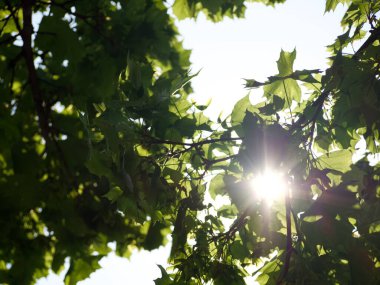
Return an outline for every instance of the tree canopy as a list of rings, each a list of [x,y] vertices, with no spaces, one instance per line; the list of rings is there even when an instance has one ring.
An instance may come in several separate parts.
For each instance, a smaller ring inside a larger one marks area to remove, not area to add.
[[[262,82],[247,78],[245,87],[261,89],[264,101],[252,105],[249,94],[237,102],[231,114],[213,122],[202,113],[208,107],[190,101],[188,96],[191,92],[190,51],[183,48],[174,21],[203,13],[213,22],[227,17],[244,17],[245,1],[174,0],[170,7],[166,1],[152,0],[107,1],[71,0],[29,1],[5,0],[0,3],[0,213],[0,284],[32,284],[51,270],[57,273],[63,270],[68,257],[69,265],[64,284],[75,284],[100,267],[99,260],[111,251],[108,243],[115,242],[117,255],[129,257],[134,248],[155,249],[171,241],[170,270],[160,267],[163,276],[155,281],[156,285],[175,284],[245,284],[243,277],[254,274],[260,284],[380,284],[380,164],[373,156],[379,155],[380,103],[379,63],[380,25],[377,18],[380,8],[380,1],[326,0],[326,12],[333,11],[339,3],[348,7],[341,23],[345,30],[329,47],[329,67],[325,70],[293,70],[296,51],[281,51],[277,64],[279,73]],[[288,186],[283,200],[269,205],[250,190],[252,181],[267,169],[281,173]],[[220,205],[207,200],[208,195],[214,200],[217,196],[227,196],[231,202]],[[359,146],[366,151],[360,158],[353,157]],[[258,1],[270,6],[284,1],[264,1]],[[351,48],[355,42],[360,47],[355,50]]]

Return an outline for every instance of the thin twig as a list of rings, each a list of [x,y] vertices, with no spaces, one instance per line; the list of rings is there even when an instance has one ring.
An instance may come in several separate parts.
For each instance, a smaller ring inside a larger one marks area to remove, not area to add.
[[[227,241],[233,238],[237,231],[239,230],[246,224],[247,220],[246,218],[247,218],[249,214],[252,209],[252,207],[248,207],[233,223],[230,227],[228,231],[221,233],[216,236],[215,236],[210,239],[209,238],[209,242],[213,242],[223,240]]]
[[[217,159],[212,160],[204,159],[204,160],[206,164],[206,166],[210,166],[217,163],[232,159],[238,156],[239,155],[233,154],[235,155],[229,155],[231,156],[224,157]]]
[[[305,118],[302,114],[297,121],[291,126],[290,131],[291,132],[298,128],[303,128],[307,126],[311,123],[315,124],[316,121],[318,116],[322,110],[323,105],[324,103],[331,91],[330,90],[326,90],[320,94],[317,99],[313,102],[311,106],[316,108],[315,112],[311,118],[307,121],[305,123]]]
[[[303,240],[301,239],[303,239],[302,235],[301,230],[299,227],[299,225],[297,221],[298,219],[297,215],[293,209],[291,207],[291,213],[293,217],[294,222],[297,235],[297,239]]]
[[[263,82],[254,81],[254,86],[249,86],[249,82],[253,80],[246,79],[247,83],[248,82],[245,87],[246,88],[251,89],[260,87],[271,84],[276,81],[291,79],[303,81],[303,80],[299,78],[300,75],[297,71],[285,76],[270,76],[267,81]],[[317,69],[313,69],[315,70],[308,70],[308,72],[313,73],[321,73],[321,70]]]
[[[84,15],[76,12],[72,12],[68,7],[64,6],[72,1],[68,1],[63,3],[59,3],[55,1],[46,2],[41,0],[37,2],[47,5],[53,5],[60,8],[69,14],[81,20],[90,27],[94,30],[101,36],[105,39],[110,40],[106,35],[102,33],[98,26],[90,22],[88,19],[91,19],[95,16],[90,16]]]
[[[196,142],[190,143],[175,141],[167,140],[163,140],[150,137],[148,138],[152,140],[148,142],[151,144],[165,144],[178,145],[194,147],[201,146],[206,144],[210,144],[218,142],[223,142],[240,141],[244,139],[245,138],[226,138],[212,139]]]
[[[10,14],[5,18],[0,21],[4,21],[4,23],[0,30],[0,34],[2,34],[10,19],[13,18],[14,18],[14,16],[20,7],[16,7],[16,8],[12,10],[10,5],[9,4],[8,2],[7,5],[10,12]]]

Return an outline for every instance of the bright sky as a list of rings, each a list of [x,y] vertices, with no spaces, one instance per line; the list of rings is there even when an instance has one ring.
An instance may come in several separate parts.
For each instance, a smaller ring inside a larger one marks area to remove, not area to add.
[[[324,14],[324,1],[287,0],[285,4],[278,5],[275,9],[258,4],[249,5],[245,19],[237,20],[226,19],[217,25],[207,21],[202,16],[196,22],[189,20],[183,21],[178,24],[179,30],[183,37],[185,47],[193,50],[191,59],[193,72],[202,69],[201,73],[192,82],[195,93],[194,98],[199,102],[205,103],[212,97],[212,102],[208,114],[215,118],[223,109],[227,112],[231,110],[236,100],[247,94],[243,87],[243,78],[263,80],[268,76],[276,74],[276,64],[281,48],[288,51],[297,49],[296,69],[308,69],[325,68],[327,63],[326,59],[328,55],[325,47],[333,41],[342,31],[339,23],[344,10],[341,6],[332,14]],[[101,285],[105,284],[114,285],[129,284],[150,285],[154,284],[153,280],[161,276],[157,264],[165,266],[169,251],[169,247],[163,247],[152,252],[139,251],[134,254],[130,260],[119,258],[112,254],[101,261],[102,269],[92,274],[90,278],[77,284],[82,285]],[[63,284],[64,273],[59,276],[52,274],[47,278],[41,279],[37,285],[59,285]]]

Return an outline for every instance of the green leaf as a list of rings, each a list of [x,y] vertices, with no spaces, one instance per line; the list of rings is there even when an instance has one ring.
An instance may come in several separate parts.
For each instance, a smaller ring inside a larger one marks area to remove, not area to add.
[[[74,285],[78,282],[85,279],[90,276],[91,273],[100,268],[100,266],[98,262],[100,257],[88,257],[85,259],[79,259],[71,260],[70,267],[64,279],[65,285]]]
[[[280,267],[278,265],[278,260],[272,258],[272,260],[267,261],[261,268],[257,270],[254,274],[258,272],[260,272],[260,276],[263,275],[267,275],[267,276],[279,271],[280,269]],[[263,279],[266,279],[266,277],[263,277]]]
[[[265,86],[264,89],[264,94],[267,98],[271,98],[274,95],[276,95],[285,101],[285,107],[289,107],[289,104],[291,104],[292,100],[299,102],[301,98],[301,90],[296,80],[292,79],[284,79],[286,80],[276,81],[275,82]]]
[[[111,201],[111,202],[115,202],[123,193],[123,191],[120,187],[116,186],[114,187],[108,192],[103,196],[105,197]]]
[[[155,284],[156,285],[169,285],[173,283],[171,279],[166,271],[161,265],[157,265],[159,268],[161,272],[161,277],[154,280]]]
[[[319,157],[318,156],[317,162],[318,168],[322,170],[327,168],[342,172],[346,172],[350,170],[352,165],[352,152],[348,150],[337,150],[323,155]]]
[[[68,64],[77,63],[83,55],[83,48],[75,32],[69,27],[69,23],[57,17],[53,16],[43,16],[42,20],[39,26],[39,33],[36,39],[36,44],[39,48],[51,51],[56,58],[56,60],[62,61],[68,57],[73,61]],[[71,45],[67,45],[68,42]]]
[[[240,124],[243,120],[245,116],[246,110],[250,110],[249,109],[252,105],[249,98],[250,96],[249,94],[245,96],[236,103],[231,114],[231,122],[233,126],[236,125]]]
[[[316,215],[314,216],[305,216],[303,219],[303,221],[308,222],[315,222],[319,220],[324,216],[320,215]]]
[[[276,112],[274,104],[270,103],[264,106],[265,107],[260,107],[259,109],[261,114],[267,115],[269,116],[275,114]]]
[[[315,217],[315,221],[321,220],[316,217],[321,215],[324,217],[328,216],[330,217],[334,217],[338,214],[344,214],[348,212],[353,209],[353,207],[358,201],[355,193],[351,192],[346,189],[345,185],[340,185],[324,191],[322,193],[309,208],[309,209],[304,212],[302,216],[304,217],[311,216]]]
[[[149,229],[146,237],[144,243],[144,248],[147,250],[151,250],[155,249],[159,247],[163,244],[164,240],[163,232],[162,231],[162,230],[167,227],[163,224],[159,222],[151,222],[149,226]]]
[[[325,6],[325,12],[334,11],[337,6],[337,5],[341,3],[342,4],[346,2],[347,2],[349,1],[341,0],[327,0]]]
[[[3,20],[1,26],[2,24],[2,31],[1,35],[5,34],[9,34],[15,32],[17,32],[17,27],[12,16],[11,18],[10,16],[11,12],[7,10],[0,10],[0,18],[3,19],[10,17],[10,19],[7,21]],[[22,17],[22,10],[20,9],[15,10],[17,11],[12,11],[12,13],[15,13],[16,17],[16,19],[20,19],[18,18]]]
[[[233,205],[225,205],[221,207],[217,210],[219,216],[227,218],[231,218],[232,219],[236,217],[238,213],[238,212],[237,208]]]
[[[207,0],[209,1],[204,1],[203,4],[204,8],[208,9],[211,14],[217,14],[219,10],[220,10],[223,5],[224,0]]]
[[[244,273],[235,266],[227,264],[216,262],[215,262],[211,271],[214,282],[215,285],[225,285],[229,284],[234,285],[244,285],[246,284],[243,278]]]
[[[182,19],[188,18],[194,16],[195,11],[192,3],[190,4],[188,0],[175,0],[174,4],[173,5],[173,12],[179,20],[184,20]]]
[[[251,186],[249,182],[248,181],[244,181],[236,183],[234,183],[230,176],[225,176],[224,180],[226,185],[226,190],[231,200],[236,206],[239,210],[239,211],[243,211],[247,209],[247,208],[255,203],[257,198],[256,198],[251,190]]]
[[[186,203],[186,199],[182,200],[181,205],[178,209],[174,225],[174,229],[172,235],[172,244],[170,256],[172,258],[182,252],[187,241],[187,238],[188,230],[186,226],[186,218],[187,218],[186,214],[187,210]]]
[[[122,196],[117,201],[118,208],[127,215],[131,218],[139,219],[141,218],[139,210],[136,204],[136,202],[129,198]]]
[[[275,95],[274,94],[272,98],[274,106],[276,111],[278,111],[282,110],[285,104],[285,100],[279,96]]]
[[[173,95],[185,87],[194,77],[198,76],[201,70],[199,70],[199,71],[193,74],[186,73],[184,76],[177,76],[177,78],[172,82],[171,87],[169,94],[172,95]],[[173,7],[173,12],[176,5],[181,5],[177,3],[183,2],[181,3],[187,3],[187,0],[176,0]],[[186,6],[185,4],[182,5]]]
[[[246,246],[243,245],[242,242],[237,240],[238,241],[235,241],[231,244],[229,249],[230,249],[232,257],[239,260],[244,260],[249,255],[249,251],[247,250]]]
[[[213,21],[228,17],[243,17],[248,1],[215,0],[41,1],[9,1],[0,5],[0,197],[1,219],[0,284],[31,284],[51,270],[61,271],[68,257],[71,262],[64,283],[76,284],[99,268],[99,260],[110,251],[108,242],[115,242],[117,254],[127,258],[138,248],[154,249],[164,245],[172,231],[171,275],[160,266],[162,277],[155,280],[156,284],[213,284],[218,285],[245,284],[246,268],[262,264],[258,280],[260,284],[292,283],[309,284],[378,284],[380,279],[378,256],[380,246],[379,213],[379,163],[370,159],[379,154],[379,28],[375,18],[380,8],[380,1],[326,0],[326,11],[333,11],[341,3],[350,3],[342,21],[344,30],[329,47],[328,69],[293,70],[297,51],[281,51],[277,64],[279,72],[264,82],[246,79],[247,88],[263,88],[265,101],[252,105],[249,96],[240,99],[231,113],[215,123],[203,114],[207,104],[198,106],[189,96],[192,91],[189,81],[195,76],[190,74],[190,51],[183,48],[176,20],[198,16],[200,12]],[[291,178],[293,191],[292,206],[295,216],[292,232],[298,232],[285,280],[278,280],[286,268],[286,216],[283,201],[270,206],[258,200],[249,179],[267,168],[278,169]],[[232,203],[204,206],[207,182],[211,197],[227,193]],[[352,166],[351,152],[365,140],[364,158]],[[266,5],[274,5],[285,0],[257,0]],[[346,48],[359,43],[354,55],[348,54]],[[224,226],[226,220],[235,221],[230,229]],[[305,89],[300,90],[299,81],[304,82]],[[33,20],[30,27],[27,20],[30,15]]]
[[[99,176],[105,176],[111,179],[115,178],[110,168],[110,163],[106,157],[98,152],[97,150],[92,150],[92,151],[88,160],[85,164],[86,166],[90,172]]]
[[[199,250],[207,253],[208,255],[209,248],[209,244],[207,232],[203,230],[198,230],[196,234],[196,245]]]
[[[260,273],[256,278],[255,281],[259,284],[269,284],[267,283],[270,277],[269,275]]]
[[[366,248],[357,246],[355,246],[349,249],[348,256],[351,270],[351,276],[352,284],[374,284],[375,279],[375,275],[374,273],[375,269],[374,267],[374,263],[368,252]]]
[[[291,52],[286,52],[282,50],[281,49],[280,57],[277,62],[278,72],[279,70],[279,76],[285,76],[289,75],[293,73],[293,64],[296,57],[296,49],[295,49]]]
[[[217,175],[211,180],[209,187],[209,191],[211,198],[215,200],[215,199],[217,195],[221,195],[225,193],[223,175],[219,175],[221,174]]]
[[[183,118],[181,119],[176,121],[175,125],[174,123],[174,128],[184,136],[188,137],[192,137],[194,134],[196,127],[196,120],[194,119],[187,118]]]
[[[298,70],[293,73],[291,77],[294,79],[304,81],[302,82],[311,83],[317,84],[321,82],[315,78],[312,74],[319,73],[321,73],[321,70],[317,69],[313,70]]]
[[[172,169],[173,168],[165,167],[162,173],[164,177],[165,176],[169,176],[172,181],[176,183],[179,183],[183,177],[183,173],[182,175],[181,171]]]

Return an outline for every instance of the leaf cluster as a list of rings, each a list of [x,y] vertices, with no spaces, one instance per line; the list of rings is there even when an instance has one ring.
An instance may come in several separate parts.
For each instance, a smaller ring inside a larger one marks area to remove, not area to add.
[[[2,234],[0,238],[0,284],[32,284],[51,270],[58,273],[64,269],[65,259],[70,263],[64,284],[76,284],[100,268],[99,261],[110,252],[114,243],[117,255],[129,258],[135,248],[155,249],[171,240],[170,269],[160,268],[163,276],[155,280],[156,284],[245,284],[245,277],[253,275],[260,284],[379,284],[379,191],[380,170],[378,160],[371,158],[378,155],[380,121],[379,86],[379,24],[377,18],[380,6],[376,1],[326,1],[326,12],[332,10],[340,3],[348,5],[342,23],[345,30],[330,47],[330,67],[325,70],[292,70],[297,51],[281,51],[277,64],[279,72],[264,82],[247,79],[246,88],[260,88],[265,100],[253,106],[249,94],[237,102],[230,116],[212,121],[202,113],[207,107],[190,101],[187,95],[191,93],[190,52],[182,47],[174,21],[204,13],[215,22],[226,16],[244,16],[245,1],[211,1],[176,0],[171,8],[175,16],[169,12],[165,1],[88,1],[25,1],[7,0],[0,3],[0,138],[0,205]],[[283,173],[291,186],[292,195],[270,207],[250,191],[250,180],[268,167]],[[360,143],[364,144],[364,155],[358,159],[354,156]],[[360,40],[359,50],[351,52],[348,47]],[[268,6],[284,1],[259,1]],[[222,197],[226,197],[223,203],[213,202]]]

